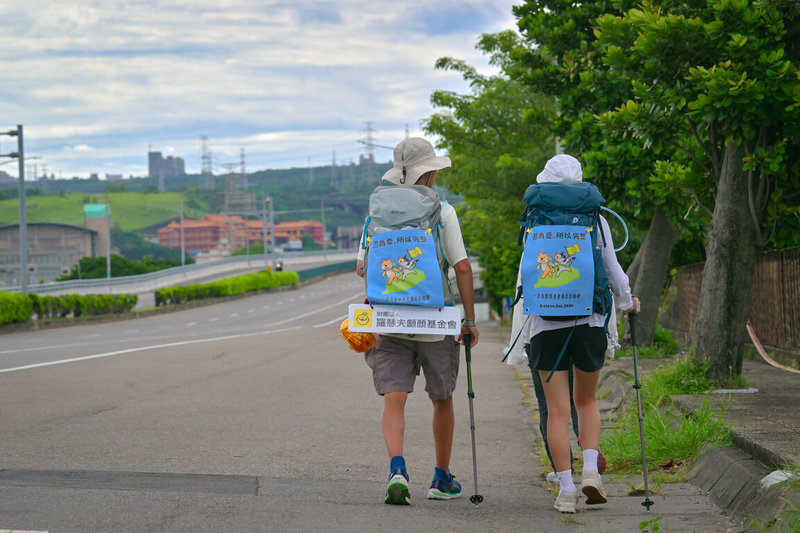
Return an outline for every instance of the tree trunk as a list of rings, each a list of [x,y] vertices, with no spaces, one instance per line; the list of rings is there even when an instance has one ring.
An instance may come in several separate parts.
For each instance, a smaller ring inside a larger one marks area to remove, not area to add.
[[[692,337],[691,345],[698,362],[710,364],[710,377],[723,386],[731,376],[741,374],[744,341],[751,298],[751,289],[757,257],[761,247],[748,208],[748,183],[743,161],[744,148],[728,143],[725,147],[714,210],[706,244],[707,259],[704,267],[702,287]]]
[[[628,269],[634,271],[635,277],[632,281],[632,290],[634,295],[638,297],[642,303],[640,313],[637,320],[637,342],[642,345],[652,345],[658,314],[660,301],[668,269],[671,251],[680,236],[680,231],[672,227],[664,212],[659,206],[654,211],[649,230],[640,250],[637,254],[636,268]]]

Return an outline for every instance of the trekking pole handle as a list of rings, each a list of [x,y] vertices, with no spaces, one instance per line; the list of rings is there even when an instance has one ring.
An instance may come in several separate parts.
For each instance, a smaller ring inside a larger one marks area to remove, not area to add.
[[[463,340],[465,348],[465,358],[467,370],[468,391],[467,392],[469,398],[474,398],[474,393],[472,389],[471,359],[471,335],[466,333],[463,337]]]

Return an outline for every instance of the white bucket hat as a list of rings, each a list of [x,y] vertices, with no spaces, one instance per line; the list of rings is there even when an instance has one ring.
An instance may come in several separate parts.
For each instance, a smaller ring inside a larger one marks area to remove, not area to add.
[[[381,178],[397,185],[412,185],[426,172],[443,169],[451,166],[451,158],[444,156],[436,156],[434,149],[430,142],[422,138],[412,137],[401,142],[395,147],[393,168],[388,171]]]
[[[582,181],[582,170],[580,162],[575,158],[567,154],[558,154],[546,162],[544,169],[537,175],[537,183],[551,182],[552,183],[576,183]]]

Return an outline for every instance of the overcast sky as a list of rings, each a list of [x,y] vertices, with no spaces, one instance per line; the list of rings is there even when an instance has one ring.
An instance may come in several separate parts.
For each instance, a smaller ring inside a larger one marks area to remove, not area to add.
[[[330,164],[335,153],[338,164],[353,162],[367,149],[358,140],[366,138],[367,121],[372,123],[374,143],[392,146],[404,137],[406,124],[411,135],[420,135],[420,120],[433,113],[429,98],[434,89],[469,91],[459,74],[434,69],[437,58],[452,55],[490,73],[485,56],[474,50],[479,34],[515,28],[511,0],[437,0],[430,3],[412,0],[285,0],[27,0],[0,2],[0,132],[24,125],[25,147],[29,171],[64,177],[115,174],[146,176],[148,149],[185,158],[187,173],[201,171],[200,137],[207,135],[216,173],[224,172],[226,164],[238,163],[244,148],[247,171]],[[14,139],[0,135],[0,154],[17,150]],[[0,169],[17,176],[16,164],[0,157]],[[377,161],[391,160],[391,150],[375,148]]]

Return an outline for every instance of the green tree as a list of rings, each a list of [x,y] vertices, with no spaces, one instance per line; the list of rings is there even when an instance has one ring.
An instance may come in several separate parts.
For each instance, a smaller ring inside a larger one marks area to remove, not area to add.
[[[637,323],[637,337],[642,345],[651,344],[655,330],[658,305],[667,275],[671,252],[680,235],[675,219],[686,211],[682,197],[670,197],[651,184],[659,154],[647,148],[642,140],[608,128],[598,120],[598,116],[621,105],[632,93],[630,78],[611,69],[603,62],[604,50],[596,37],[597,21],[602,16],[619,16],[636,2],[572,2],[560,0],[529,1],[513,8],[526,43],[524,54],[517,56],[523,66],[518,73],[529,86],[557,99],[556,113],[551,117],[552,128],[567,152],[579,158],[584,166],[584,177],[598,186],[612,209],[621,213],[631,226],[648,231],[628,271],[633,291],[644,303],[640,319]]]
[[[471,253],[479,255],[483,270],[481,277],[493,308],[501,313],[503,296],[514,296],[521,248],[517,243],[519,232],[518,220],[524,207],[523,194],[554,149],[554,140],[549,133],[546,118],[553,110],[552,100],[536,93],[524,84],[510,77],[506,71],[515,68],[513,57],[520,52],[521,42],[514,32],[482,35],[477,47],[491,56],[491,62],[501,68],[501,75],[483,76],[467,63],[451,58],[440,58],[436,68],[459,72],[470,85],[472,93],[463,95],[437,90],[431,98],[438,111],[424,122],[425,132],[440,136],[440,147],[446,148],[453,162],[452,168],[442,172],[441,179],[449,191],[455,192],[466,201],[457,207],[464,235]]]
[[[719,383],[741,372],[745,331],[757,254],[768,244],[783,245],[797,243],[800,237],[797,221],[800,184],[800,75],[798,71],[798,48],[795,41],[800,17],[795,1],[712,0],[707,2],[648,1],[618,17],[608,14],[600,19],[598,34],[610,69],[631,77],[634,96],[605,118],[607,125],[629,132],[657,150],[672,145],[672,156],[657,163],[661,169],[672,169],[663,174],[662,185],[712,212],[706,240],[706,260],[703,285],[691,343],[698,361],[709,363],[711,376]]]

